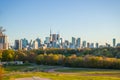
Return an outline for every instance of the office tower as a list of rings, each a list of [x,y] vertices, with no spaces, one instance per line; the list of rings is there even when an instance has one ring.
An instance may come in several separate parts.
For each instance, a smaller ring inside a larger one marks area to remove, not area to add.
[[[33,49],[38,49],[38,43],[35,39],[35,41],[33,41]]]
[[[57,42],[55,41],[52,42],[52,47],[57,48]]]
[[[41,47],[41,40],[42,39],[38,38],[36,40],[38,43],[38,47]]]
[[[83,41],[82,48],[86,48],[86,41]]]
[[[15,50],[21,50],[22,48],[22,40],[15,40]]]
[[[30,40],[29,47],[31,48],[33,46],[32,43],[34,41]]]
[[[49,44],[50,42],[50,37],[46,37],[45,40],[45,44]]]
[[[77,48],[80,48],[81,40],[79,37],[76,41],[76,44]]]
[[[15,40],[15,50],[18,50],[19,48],[19,43],[20,45],[19,40]]]
[[[114,37],[113,42],[113,47],[117,46],[116,45],[116,39]]]
[[[94,48],[94,43],[91,43],[90,46],[90,48]]]
[[[63,38],[59,38],[61,39],[59,41],[61,46],[63,43]]]
[[[75,45],[76,44],[76,40],[73,36],[72,38],[72,44]]]
[[[70,44],[68,40],[65,40],[64,45],[65,48],[69,48]]]
[[[28,44],[28,40],[25,38],[20,40],[22,41],[22,48],[26,48]]]
[[[4,49],[8,49],[8,39],[6,35],[2,33],[6,30],[2,28],[4,27],[0,27],[0,50]]]
[[[99,48],[99,43],[96,43],[96,48]]]
[[[72,39],[72,45],[74,49],[76,46],[76,40],[73,36]]]
[[[60,38],[60,34],[57,34],[57,42]]]
[[[52,41],[57,42],[57,34],[52,34]]]
[[[45,43],[46,45],[46,47],[50,47],[50,37],[45,37],[44,45]]]
[[[90,43],[88,41],[87,46],[87,48],[90,48]]]
[[[19,44],[20,42],[19,49],[22,50],[22,40],[21,41],[20,39]]]

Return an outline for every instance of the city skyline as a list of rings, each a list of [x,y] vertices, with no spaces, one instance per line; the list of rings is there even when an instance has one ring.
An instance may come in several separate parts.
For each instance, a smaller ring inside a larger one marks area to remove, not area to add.
[[[107,42],[103,43],[105,44],[100,44],[97,42],[89,42],[85,40],[81,40],[81,38],[79,37],[75,38],[77,37],[71,37],[71,41],[67,40],[63,40],[65,39],[61,37],[60,34],[53,33],[52,35],[51,30],[50,28],[50,32],[49,36],[45,37],[45,40],[42,41],[41,38],[37,38],[33,40],[30,40],[30,42],[25,38],[15,40],[15,44],[17,40],[17,43],[21,45],[20,49],[21,48],[22,50],[22,45],[24,49],[25,48],[28,46],[29,48],[32,47],[34,50],[35,47],[33,48],[33,44],[35,46],[35,43],[37,47],[36,48],[36,49],[39,48],[43,47],[52,48],[73,48],[71,49],[80,48],[95,48],[110,47],[119,47],[120,46],[120,42],[117,42],[115,37],[114,39],[113,37],[112,42],[112,44],[111,44]]]
[[[46,0],[44,1],[42,0],[0,0],[0,26],[2,26],[7,30],[4,34],[8,35],[10,43],[14,43],[14,40],[18,39],[27,38],[28,40],[35,39],[38,37],[42,39],[43,40],[45,40],[45,37],[49,37],[49,31],[51,27],[52,33],[58,33],[65,39],[63,40],[67,40],[71,41],[71,37],[82,38],[80,39],[85,40],[89,42],[97,42],[101,44],[110,43],[112,46],[112,39],[115,38],[116,38],[116,42],[120,42],[120,35],[119,37],[120,31],[119,32],[120,26],[120,4],[119,6],[120,2],[119,0],[83,0],[85,1],[81,0],[50,0],[52,1]]]

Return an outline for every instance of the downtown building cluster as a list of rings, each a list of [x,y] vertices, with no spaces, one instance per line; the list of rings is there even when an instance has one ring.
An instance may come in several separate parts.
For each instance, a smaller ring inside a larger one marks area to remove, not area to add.
[[[111,45],[107,43],[104,44],[106,45],[99,45],[99,43],[90,43],[84,40],[82,42],[81,38],[77,38],[73,37],[71,38],[71,42],[68,40],[64,40],[61,36],[60,38],[60,34],[52,34],[50,29],[50,34],[47,38],[46,36],[44,41],[43,41],[39,38],[38,38],[34,40],[30,40],[30,43],[25,37],[24,39],[16,40],[15,41],[13,46],[10,46],[9,44],[7,35],[6,35],[2,32],[5,32],[5,28],[4,30],[3,27],[0,27],[0,50],[14,49],[15,50],[28,50],[35,49],[44,48],[42,49],[49,48],[61,48],[65,49],[69,48],[73,49],[88,48],[96,48],[111,47],[115,47],[113,48],[118,47],[120,47],[120,43],[117,43],[115,38],[113,38],[112,43],[112,45]]]
[[[59,34],[52,34],[50,29],[50,33],[49,37],[45,37],[45,40],[43,41],[39,38],[38,38],[34,40],[30,40],[30,42],[28,42],[28,40],[26,38],[18,40],[15,40],[15,43],[13,47],[12,48],[16,50],[28,50],[35,49],[44,48],[42,49],[49,48],[61,48],[65,49],[69,48],[73,49],[88,48],[96,48],[111,47],[115,47],[120,46],[120,43],[117,43],[116,45],[116,40],[114,37],[113,41],[113,45],[111,46],[110,44],[106,43],[104,44],[106,45],[99,45],[99,43],[90,43],[84,40],[82,42],[81,38],[78,38],[72,37],[71,42],[69,40],[65,40],[59,36],[61,35]]]

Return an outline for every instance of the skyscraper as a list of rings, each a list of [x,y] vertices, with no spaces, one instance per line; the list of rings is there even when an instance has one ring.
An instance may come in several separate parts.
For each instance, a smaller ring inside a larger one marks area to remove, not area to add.
[[[41,40],[42,39],[38,38],[36,40],[38,43],[38,47],[41,47]]]
[[[96,43],[96,48],[99,48],[99,43]]]
[[[91,43],[90,46],[90,48],[94,48],[94,43]]]
[[[72,37],[72,44],[75,45],[76,44],[76,40],[75,37]]]
[[[117,39],[113,38],[113,47],[117,46],[116,45],[116,40]]]
[[[35,39],[35,41],[33,41],[33,49],[38,49],[38,43]]]
[[[75,37],[72,37],[72,47],[73,49],[76,48],[76,41]]]
[[[57,42],[58,38],[58,35],[56,34],[52,34],[52,41]]]
[[[82,48],[86,48],[86,41],[83,41]]]
[[[91,43],[87,42],[87,48],[90,48],[90,44]]]
[[[22,48],[22,40],[15,40],[15,50],[21,50]]]
[[[22,40],[22,48],[26,48],[28,44],[28,40],[25,38],[20,40]]]
[[[81,44],[80,46],[81,42],[81,39],[79,38],[77,38],[76,43],[76,47],[79,48],[80,48]]]
[[[69,48],[70,44],[68,40],[65,40],[64,45],[65,48]]]

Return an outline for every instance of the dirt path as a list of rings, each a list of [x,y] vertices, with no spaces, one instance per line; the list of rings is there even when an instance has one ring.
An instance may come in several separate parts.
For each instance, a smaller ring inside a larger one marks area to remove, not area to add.
[[[19,78],[14,80],[52,80],[47,78],[34,77],[29,77],[31,78]]]

